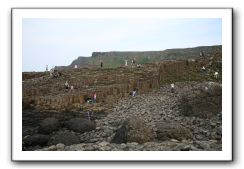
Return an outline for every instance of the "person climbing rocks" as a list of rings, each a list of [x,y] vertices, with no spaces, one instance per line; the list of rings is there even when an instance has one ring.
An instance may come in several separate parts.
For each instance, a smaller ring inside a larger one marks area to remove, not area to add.
[[[134,87],[134,91],[133,89],[132,93],[133,98],[136,94],[136,89]]]
[[[67,80],[65,83],[65,89],[69,89],[69,84]]]
[[[202,68],[202,71],[205,76],[207,73],[207,71],[204,65]]]
[[[97,93],[94,93],[93,98],[93,103],[96,103],[96,97],[97,99],[96,94]]]
[[[171,85],[171,92],[174,93],[175,91],[175,86],[173,82]]]

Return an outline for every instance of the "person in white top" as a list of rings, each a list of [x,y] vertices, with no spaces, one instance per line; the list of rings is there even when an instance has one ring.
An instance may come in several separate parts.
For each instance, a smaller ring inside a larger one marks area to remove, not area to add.
[[[217,80],[218,76],[218,72],[215,72],[214,75],[214,76]]]
[[[171,87],[171,92],[173,93],[175,90],[175,86],[172,82]]]
[[[125,66],[128,66],[127,60],[125,60]]]
[[[135,88],[132,92],[132,93],[133,98],[136,94],[136,90]]]
[[[74,90],[74,86],[72,84],[70,87],[71,90]]]

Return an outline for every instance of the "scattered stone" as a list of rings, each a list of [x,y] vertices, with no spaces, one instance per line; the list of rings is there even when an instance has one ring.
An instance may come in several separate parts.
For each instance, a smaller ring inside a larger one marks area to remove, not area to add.
[[[222,123],[221,116],[185,116],[179,108],[178,104],[182,103],[181,101],[182,97],[181,96],[187,93],[195,97],[200,93],[203,96],[211,97],[205,102],[209,102],[217,93],[208,86],[208,89],[213,91],[202,91],[206,82],[201,83],[197,82],[182,82],[180,83],[174,83],[177,88],[175,93],[171,93],[168,85],[162,87],[158,90],[145,94],[141,93],[132,98],[123,98],[117,103],[115,107],[107,112],[107,115],[95,120],[97,127],[94,125],[93,129],[84,131],[83,120],[74,120],[74,116],[66,117],[66,122],[64,123],[64,127],[73,131],[65,131],[76,135],[79,139],[74,143],[70,143],[68,147],[65,142],[56,141],[55,143],[49,142],[49,145],[57,145],[51,149],[53,150],[63,151],[173,151],[222,151]],[[27,146],[25,150],[32,150],[38,149],[42,148]],[[65,133],[61,138],[67,141],[73,137],[65,137]],[[56,133],[52,132],[52,141],[58,134],[60,131]],[[25,138],[28,138],[30,134],[30,132],[26,132]],[[64,144],[58,150],[58,144],[60,143]],[[49,148],[43,148],[43,151],[47,151]],[[214,104],[219,104],[213,99]],[[35,134],[36,129],[32,131]]]

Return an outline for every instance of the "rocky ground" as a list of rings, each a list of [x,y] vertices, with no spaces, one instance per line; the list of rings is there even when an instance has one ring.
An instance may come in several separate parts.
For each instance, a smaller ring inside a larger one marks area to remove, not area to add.
[[[34,127],[25,127],[25,134],[23,134],[23,150],[57,151],[222,151],[222,104],[222,89],[221,84],[214,82],[180,82],[175,84],[175,92],[170,91],[170,85],[163,85],[158,89],[146,94],[140,94],[140,90],[135,97],[126,97],[122,99],[117,103],[114,103],[114,107],[111,112],[105,112],[108,114],[101,118],[93,118],[97,116],[94,114],[90,121],[86,116],[67,119],[63,121],[53,117],[42,120]]]

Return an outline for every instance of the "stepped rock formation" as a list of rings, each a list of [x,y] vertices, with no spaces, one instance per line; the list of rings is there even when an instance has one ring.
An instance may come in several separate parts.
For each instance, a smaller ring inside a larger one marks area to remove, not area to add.
[[[221,79],[221,71],[216,63],[221,62],[221,53],[215,52],[217,53],[212,53],[208,59],[200,59],[192,61],[186,60],[168,61],[146,64],[139,68],[135,67],[123,67],[111,69],[93,68],[70,69],[61,71],[62,76],[58,78],[51,78],[47,75],[36,77],[35,73],[23,73],[23,109],[28,108],[28,104],[40,111],[53,111],[64,112],[68,110],[74,110],[76,111],[80,109],[81,105],[85,105],[87,99],[92,98],[94,93],[96,93],[98,104],[106,104],[110,105],[122,97],[129,96],[131,91],[135,88],[137,89],[139,93],[145,93],[153,89],[159,88],[160,85],[180,81],[191,81],[216,80],[213,75],[215,71],[219,71],[220,75],[218,80]],[[70,85],[74,85],[74,91],[69,90],[67,92],[64,85],[67,80]],[[201,72],[202,65],[206,65],[209,71],[207,76],[203,75]],[[36,78],[30,78],[35,76]]]

